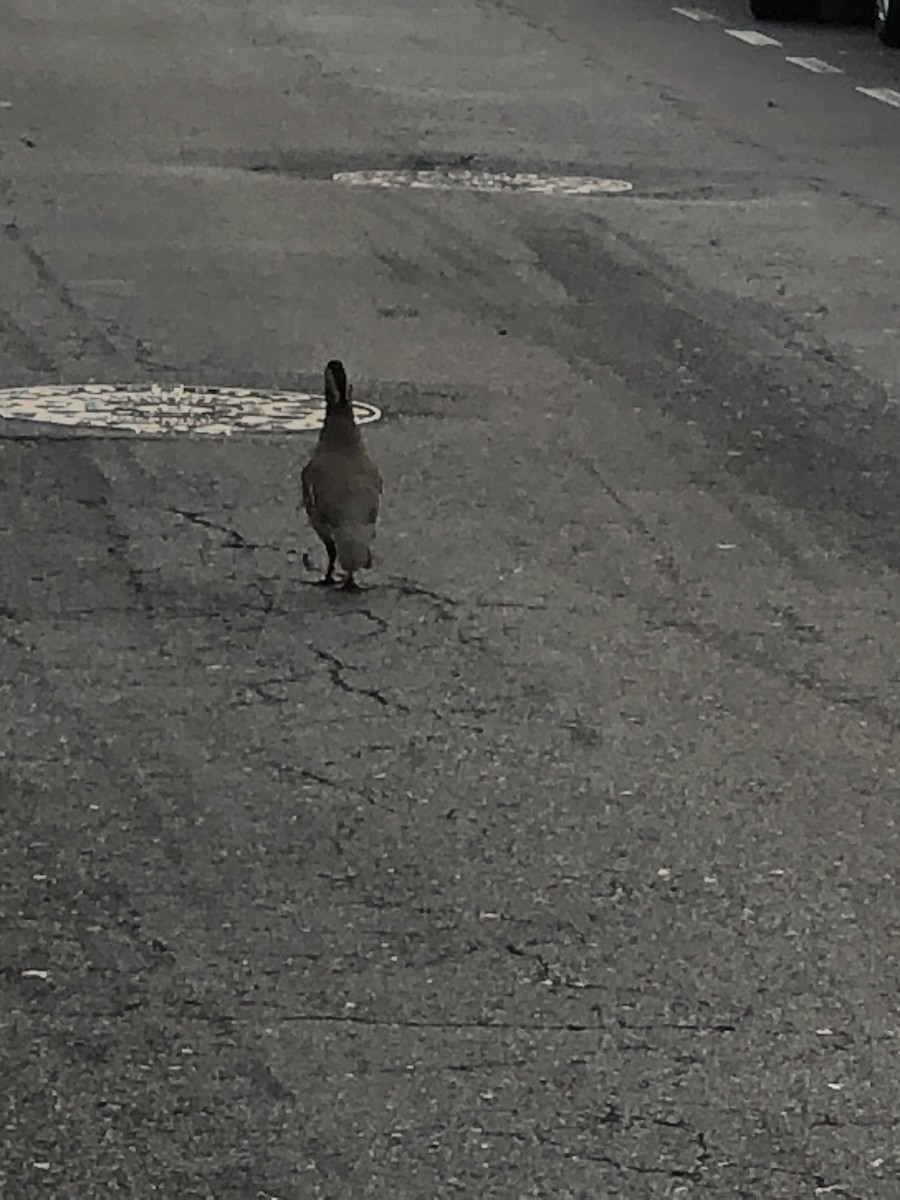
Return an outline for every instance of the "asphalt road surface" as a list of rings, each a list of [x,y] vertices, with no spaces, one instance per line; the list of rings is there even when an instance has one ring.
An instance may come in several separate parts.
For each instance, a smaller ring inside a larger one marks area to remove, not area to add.
[[[330,0],[287,4],[272,0],[5,0],[0,22],[0,387],[96,381],[317,390],[326,359],[343,357],[361,398],[384,412],[366,435],[387,482],[376,566],[359,598],[311,586],[323,554],[298,510],[299,470],[315,434],[141,435],[25,419],[0,419],[0,979],[0,1192],[4,1198],[271,1200],[714,1198],[895,1200],[900,1194],[900,762],[900,355],[900,108],[900,59],[838,14],[816,26],[755,26],[738,0],[718,0],[687,16],[660,0]],[[391,169],[535,173],[547,186],[538,193],[356,186],[333,173]],[[632,183],[624,195],[554,195],[547,180],[571,174]]]

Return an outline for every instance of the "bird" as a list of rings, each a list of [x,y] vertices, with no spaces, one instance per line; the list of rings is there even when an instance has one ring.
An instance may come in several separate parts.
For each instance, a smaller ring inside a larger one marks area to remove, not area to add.
[[[353,390],[348,384],[345,367],[340,360],[331,359],[324,370],[325,417],[314,452],[301,471],[303,504],[312,527],[324,545],[328,556],[327,571],[320,584],[334,585],[336,561],[344,574],[343,590],[352,592],[361,590],[355,580],[355,572],[373,565],[372,550],[383,484],[379,469],[368,453],[355,419],[352,404]]]

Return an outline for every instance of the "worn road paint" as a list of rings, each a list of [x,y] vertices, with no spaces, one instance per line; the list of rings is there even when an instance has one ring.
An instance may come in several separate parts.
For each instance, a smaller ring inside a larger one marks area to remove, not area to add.
[[[677,14],[696,22],[713,21],[718,20],[714,14],[702,10],[673,6],[672,11]]]
[[[801,68],[817,74],[843,74],[843,70],[815,57],[798,57],[786,56],[786,61]]]
[[[333,181],[353,185],[389,188],[428,189],[441,190],[456,189],[483,192],[509,191],[548,195],[579,196],[624,194],[631,191],[633,186],[629,181],[583,176],[544,176],[527,173],[506,174],[482,172],[464,169],[428,170],[378,170],[339,172],[332,176]]]
[[[883,88],[874,88],[856,87],[856,91],[862,94],[897,108],[900,108],[900,92],[891,89]]]
[[[782,46],[781,42],[757,31],[753,30],[745,30],[729,29],[724,31],[729,35],[754,47],[773,46]]]
[[[0,390],[0,418],[23,420],[74,427],[111,430],[143,435],[192,434],[211,436],[229,436],[236,433],[292,433],[320,429],[324,414],[324,400],[308,393],[221,387],[89,384],[85,385],[50,385]],[[373,405],[354,403],[356,420],[363,425],[380,419],[382,413]]]

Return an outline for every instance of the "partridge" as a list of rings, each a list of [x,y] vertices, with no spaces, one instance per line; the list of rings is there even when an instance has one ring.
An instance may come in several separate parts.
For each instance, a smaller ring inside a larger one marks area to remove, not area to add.
[[[383,485],[379,470],[367,451],[353,414],[352,393],[342,361],[331,360],[324,371],[326,414],[315,450],[301,472],[303,503],[311,525],[324,545],[328,556],[328,567],[321,584],[329,585],[335,582],[334,570],[336,561],[344,574],[343,589],[350,591],[359,591],[354,577],[357,571],[373,566],[372,547]]]

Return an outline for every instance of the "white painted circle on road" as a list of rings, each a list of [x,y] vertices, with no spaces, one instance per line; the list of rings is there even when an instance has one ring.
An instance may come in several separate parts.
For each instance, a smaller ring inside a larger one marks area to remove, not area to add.
[[[332,176],[333,181],[353,185],[370,187],[445,190],[456,189],[483,192],[511,191],[547,195],[582,196],[623,194],[632,191],[633,185],[626,180],[581,176],[546,176],[529,173],[490,173],[464,169],[435,169],[431,170],[377,170],[338,172]]]
[[[272,391],[223,387],[87,384],[83,385],[48,385],[0,390],[0,418],[24,420],[68,426],[114,430],[144,435],[183,434],[227,436],[237,433],[288,433],[317,430],[324,418],[324,399],[304,392]],[[369,404],[353,403],[358,423],[370,423],[382,417],[379,409]]]

